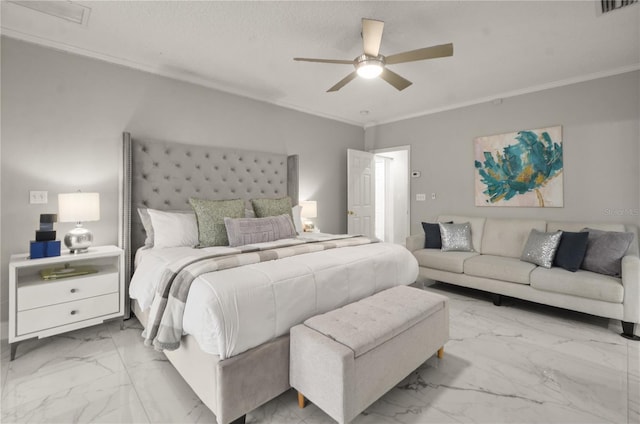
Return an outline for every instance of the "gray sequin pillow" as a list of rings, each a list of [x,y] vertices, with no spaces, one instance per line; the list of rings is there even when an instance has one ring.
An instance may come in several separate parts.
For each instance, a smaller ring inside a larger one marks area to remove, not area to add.
[[[532,229],[526,243],[520,259],[523,261],[535,264],[547,268],[551,268],[562,235],[562,231],[550,232],[541,232],[535,229]]]
[[[190,198],[189,201],[193,208],[197,217],[199,242],[198,247],[225,246],[229,245],[224,219],[225,217],[234,218],[241,218],[245,216],[244,200],[240,199],[232,200],[210,200],[206,199]]]
[[[442,246],[441,251],[461,251],[470,252],[474,251],[472,243],[471,230],[470,223],[449,224],[443,223],[439,223],[440,229]]]

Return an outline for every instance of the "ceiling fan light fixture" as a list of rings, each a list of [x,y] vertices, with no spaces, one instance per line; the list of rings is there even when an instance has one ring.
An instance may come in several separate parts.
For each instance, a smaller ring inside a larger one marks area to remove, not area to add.
[[[356,65],[355,65],[357,73],[360,77],[367,79],[372,79],[378,77],[382,73],[384,66],[384,58],[381,56],[373,57],[362,55],[356,59]]]

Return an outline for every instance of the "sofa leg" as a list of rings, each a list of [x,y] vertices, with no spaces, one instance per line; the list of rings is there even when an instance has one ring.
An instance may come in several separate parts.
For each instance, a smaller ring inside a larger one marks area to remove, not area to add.
[[[496,306],[501,306],[502,302],[502,295],[498,294],[492,294],[492,295],[493,304]]]
[[[639,337],[634,334],[635,324],[631,322],[620,321],[622,322],[623,333],[622,331],[621,336],[623,337],[631,340],[640,341],[640,337]]]

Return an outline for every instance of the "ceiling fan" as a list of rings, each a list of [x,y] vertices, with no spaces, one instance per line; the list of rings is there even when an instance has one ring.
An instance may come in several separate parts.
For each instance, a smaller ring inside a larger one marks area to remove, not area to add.
[[[362,18],[362,34],[364,53],[353,60],[343,60],[300,58],[293,58],[297,61],[317,62],[335,64],[351,64],[357,69],[327,90],[327,92],[336,92],[358,76],[369,79],[379,77],[386,81],[400,91],[409,86],[413,83],[385,67],[388,65],[451,56],[453,56],[453,44],[451,43],[418,49],[387,56],[379,54],[384,24],[383,21]]]

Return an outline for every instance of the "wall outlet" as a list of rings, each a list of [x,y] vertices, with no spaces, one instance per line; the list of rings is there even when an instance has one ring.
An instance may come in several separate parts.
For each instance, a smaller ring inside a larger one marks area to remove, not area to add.
[[[30,191],[29,194],[29,203],[32,204],[47,204],[48,202],[48,192],[46,191]]]
[[[426,199],[426,194],[416,194],[416,201],[425,201]]]

